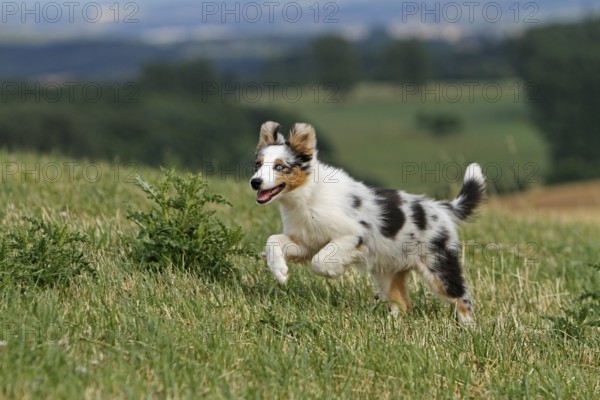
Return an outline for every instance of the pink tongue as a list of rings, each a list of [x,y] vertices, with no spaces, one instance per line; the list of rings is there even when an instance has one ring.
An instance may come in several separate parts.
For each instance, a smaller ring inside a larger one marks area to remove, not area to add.
[[[259,191],[257,195],[257,199],[260,201],[265,201],[269,199],[271,195],[277,188],[275,188],[271,189],[262,191]]]

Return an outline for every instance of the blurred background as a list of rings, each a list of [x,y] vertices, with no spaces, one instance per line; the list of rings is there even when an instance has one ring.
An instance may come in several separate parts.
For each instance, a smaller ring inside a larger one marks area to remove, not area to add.
[[[536,206],[567,207],[600,204],[600,156],[600,3],[591,0],[495,1],[385,1],[381,0],[301,1],[296,2],[159,0],[119,1],[76,2],[5,1],[1,3],[0,42],[0,143],[5,149],[63,154],[71,157],[179,167],[223,178],[244,180],[252,163],[260,123],[275,119],[287,129],[295,121],[306,121],[317,127],[321,160],[342,167],[371,184],[443,196],[456,191],[467,163],[475,161],[481,163],[495,193],[503,195],[536,188],[525,199]],[[523,201],[507,197],[516,208]],[[558,185],[541,193],[539,187]]]

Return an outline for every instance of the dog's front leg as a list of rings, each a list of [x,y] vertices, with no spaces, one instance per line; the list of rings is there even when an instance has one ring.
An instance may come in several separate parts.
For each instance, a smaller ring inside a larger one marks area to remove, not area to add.
[[[271,272],[280,284],[286,284],[289,277],[288,274],[288,267],[286,261],[301,261],[307,257],[308,251],[303,245],[299,244],[287,235],[281,234],[269,236],[266,244],[265,253],[267,264]]]
[[[320,250],[312,259],[311,268],[315,274],[329,278],[337,278],[345,272],[348,266],[357,260],[363,254],[364,249],[363,239],[358,236],[347,236],[331,241]]]

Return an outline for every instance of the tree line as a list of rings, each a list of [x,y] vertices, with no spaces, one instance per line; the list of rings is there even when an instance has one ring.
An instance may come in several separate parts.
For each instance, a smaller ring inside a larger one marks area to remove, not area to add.
[[[93,159],[132,161],[154,166],[174,165],[196,170],[221,168],[243,172],[245,165],[252,163],[260,125],[266,120],[275,119],[287,127],[303,118],[292,113],[263,107],[248,107],[236,102],[226,102],[200,95],[205,83],[220,82],[221,78],[210,63],[203,59],[170,63],[150,63],[143,68],[138,81],[116,85],[112,83],[80,82],[76,86],[54,83],[42,86],[26,81],[0,81],[0,85],[5,89],[0,114],[0,142],[4,148],[56,153]],[[324,154],[330,154],[331,147],[325,137],[320,142]]]
[[[238,102],[203,95],[208,85],[227,84],[233,78],[218,72],[206,59],[173,62],[157,62],[144,65],[134,86],[121,88],[119,96],[103,96],[91,100],[81,88],[73,93],[68,87],[28,88],[26,82],[2,82],[2,106],[0,110],[0,140],[4,147],[44,151],[58,151],[72,156],[137,161],[152,165],[177,164],[194,169],[201,168],[205,163],[218,161],[229,165],[251,160],[257,128],[264,120],[275,119],[287,126],[303,117],[269,107],[248,107]],[[316,38],[294,52],[271,61],[264,73],[270,80],[281,81],[335,83],[342,91],[350,91],[359,80],[420,84],[432,79],[480,78],[500,77],[515,73],[529,83],[531,107],[535,123],[550,145],[552,168],[545,178],[550,182],[600,177],[600,73],[600,18],[577,23],[559,24],[534,28],[517,38],[489,47],[487,56],[460,57],[460,53],[440,56],[445,50],[430,51],[436,45],[415,40],[392,40],[374,35],[366,42],[352,43],[338,36],[326,35]],[[319,147],[326,158],[331,159],[332,148],[322,134]],[[509,54],[510,68],[504,62],[489,68],[495,58],[503,59]],[[112,94],[116,88],[105,85],[100,88]],[[443,121],[444,132],[456,125]],[[432,125],[431,121],[424,116],[419,123]],[[439,63],[440,58],[456,60],[450,63]],[[48,96],[57,101],[39,101]],[[453,66],[457,67],[452,73],[444,72]],[[466,68],[474,63],[479,66]]]
[[[430,80],[465,79],[489,79],[510,77],[515,74],[505,45],[502,41],[481,39],[474,45],[455,45],[440,41],[424,41],[416,38],[404,39],[392,39],[384,31],[374,30],[367,38],[357,42],[352,42],[336,34],[327,34],[316,38],[284,55],[270,59],[262,75],[264,79],[284,81],[315,82],[326,84],[335,84],[342,91],[350,91],[359,81],[375,81],[399,84],[406,83],[421,85]]]
[[[551,168],[546,174],[546,180],[551,183],[600,177],[600,57],[600,18],[592,18],[579,22],[548,25],[531,29],[520,37],[508,40],[500,44],[501,50],[492,45],[487,52],[509,58],[510,66],[500,65],[495,69],[488,69],[488,64],[496,56],[479,58],[479,72],[470,73],[469,78],[485,78],[488,70],[488,77],[502,77],[509,72],[518,76],[526,82],[534,122],[550,147]],[[380,61],[370,66],[370,75],[373,80],[421,85],[428,80],[444,76],[443,71],[435,69],[433,61],[440,54],[431,51],[431,45],[411,38],[411,40],[388,40],[375,47],[376,52],[363,50],[363,59],[376,58]],[[349,90],[361,79],[365,79],[365,74],[361,75],[360,54],[350,43],[339,37],[325,36],[315,40],[312,44],[312,52],[316,70],[316,81],[336,82],[342,90]],[[458,63],[450,63],[458,77],[463,72]],[[463,63],[474,61],[467,56]]]
[[[534,121],[550,146],[552,165],[546,180],[553,182],[595,178],[600,177],[600,48],[600,19],[596,18],[577,23],[557,24],[533,29],[528,31],[520,38],[512,40],[508,44],[518,73],[525,81],[535,83],[529,88]]]

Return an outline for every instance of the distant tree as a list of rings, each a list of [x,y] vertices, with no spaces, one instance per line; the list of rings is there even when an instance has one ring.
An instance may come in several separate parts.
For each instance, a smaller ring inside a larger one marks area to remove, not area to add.
[[[431,134],[439,137],[458,133],[462,130],[463,122],[459,116],[453,113],[438,112],[436,113],[419,111],[416,116],[417,126],[421,129]]]
[[[198,60],[182,61],[175,63],[163,63],[155,62],[147,64],[142,68],[141,77],[141,83],[144,89],[154,90],[164,92],[174,92],[185,93],[193,95],[200,95],[202,91],[207,89],[208,85],[218,83],[218,78],[216,72],[210,62],[199,58]]]
[[[600,177],[600,45],[600,18],[574,24],[555,25],[532,29],[522,37],[510,43],[517,70],[524,80],[529,91],[527,101],[531,103],[536,122],[541,132],[548,140],[551,148],[552,166],[548,179],[553,182]]]
[[[427,49],[424,43],[415,39],[410,40],[398,40],[390,42],[382,51],[381,60],[381,75],[384,80],[392,81],[398,83],[410,82],[419,85],[424,84],[430,75],[430,61]]]
[[[300,84],[307,84],[314,81],[315,77],[314,62],[310,48],[300,46],[289,50],[278,57],[275,57],[265,62],[264,76],[263,78],[265,82],[269,81],[276,82],[292,82]]]
[[[382,49],[392,40],[389,35],[388,31],[384,28],[380,26],[375,26],[370,28],[366,36],[355,44],[355,49],[359,57],[360,63],[361,79],[373,81],[381,79],[380,61]]]
[[[345,92],[349,91],[357,82],[359,78],[358,59],[350,43],[346,40],[338,36],[328,35],[317,38],[312,45],[315,63],[316,67],[317,81],[322,84],[336,84],[340,91]]]

